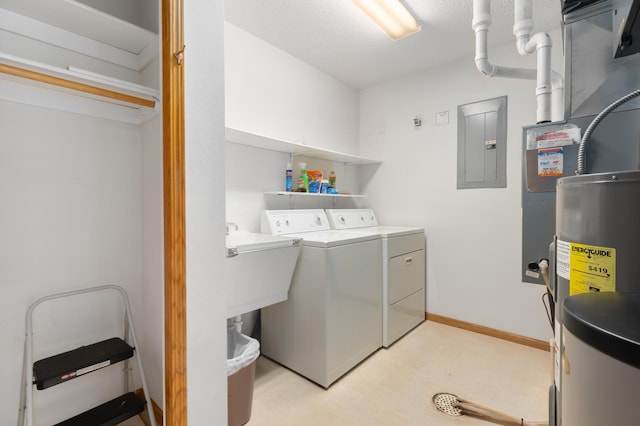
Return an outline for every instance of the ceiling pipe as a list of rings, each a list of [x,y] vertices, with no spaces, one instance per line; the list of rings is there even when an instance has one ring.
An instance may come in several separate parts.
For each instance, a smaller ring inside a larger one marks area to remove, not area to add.
[[[541,102],[544,106],[549,105],[551,109],[551,117],[553,121],[559,121],[564,119],[563,105],[564,83],[562,77],[551,69],[551,58],[552,40],[548,33],[538,33],[531,35],[533,29],[532,8],[533,0],[514,0],[514,23],[513,32],[516,38],[517,49],[521,56],[537,52],[537,84],[536,95],[539,100],[543,96],[543,100],[538,103],[539,109]],[[551,102],[547,99],[551,97]]]
[[[515,17],[514,32],[516,36],[518,52],[523,55],[537,52],[537,69],[514,68],[499,66],[490,63],[488,57],[488,30],[491,25],[490,0],[474,0],[472,27],[476,36],[476,49],[475,62],[478,70],[489,77],[499,77],[537,80],[536,94],[537,102],[537,123],[553,121],[559,121],[564,119],[563,105],[564,85],[561,75],[551,71],[551,52],[552,42],[550,36],[545,33],[537,33],[531,37],[531,31],[533,27],[532,14],[532,0],[515,0]]]

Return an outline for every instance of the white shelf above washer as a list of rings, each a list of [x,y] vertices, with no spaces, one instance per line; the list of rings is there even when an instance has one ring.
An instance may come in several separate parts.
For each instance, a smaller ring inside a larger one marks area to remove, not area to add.
[[[275,151],[288,153],[292,155],[301,155],[314,158],[357,165],[381,164],[380,161],[326,149],[276,139],[227,127],[225,132],[226,140],[233,143]],[[337,196],[334,194],[307,194],[308,195],[320,195]],[[283,194],[289,195],[293,193],[283,192]],[[297,193],[301,195],[306,193]]]
[[[319,193],[297,192],[275,191],[271,192],[265,192],[265,195],[274,196],[283,196],[306,197],[320,197],[343,198],[365,198],[365,195],[353,194],[331,194]]]

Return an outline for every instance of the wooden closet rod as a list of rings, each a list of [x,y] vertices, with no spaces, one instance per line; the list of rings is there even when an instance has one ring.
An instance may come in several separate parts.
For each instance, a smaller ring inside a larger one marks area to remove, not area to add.
[[[155,101],[125,94],[89,85],[68,80],[58,77],[4,64],[0,64],[0,72],[11,75],[36,81],[54,85],[65,88],[83,92],[120,101],[145,107],[151,108],[155,108]]]

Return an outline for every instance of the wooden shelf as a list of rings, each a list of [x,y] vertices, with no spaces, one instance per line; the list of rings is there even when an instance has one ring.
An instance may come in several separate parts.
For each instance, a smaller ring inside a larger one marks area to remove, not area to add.
[[[366,158],[358,156],[306,145],[280,140],[227,127],[225,134],[227,141],[238,144],[296,155],[301,155],[314,158],[357,165],[381,164],[381,161]],[[309,195],[328,195],[326,194],[306,194]],[[335,195],[329,194],[329,196],[337,196]],[[283,194],[292,194],[286,192]]]

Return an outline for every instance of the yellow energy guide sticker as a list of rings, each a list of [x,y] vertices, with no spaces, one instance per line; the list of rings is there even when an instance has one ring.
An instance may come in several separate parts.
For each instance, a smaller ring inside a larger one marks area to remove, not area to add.
[[[574,243],[570,243],[570,295],[591,292],[604,292],[615,291],[616,285],[616,252],[615,248],[601,247]]]

